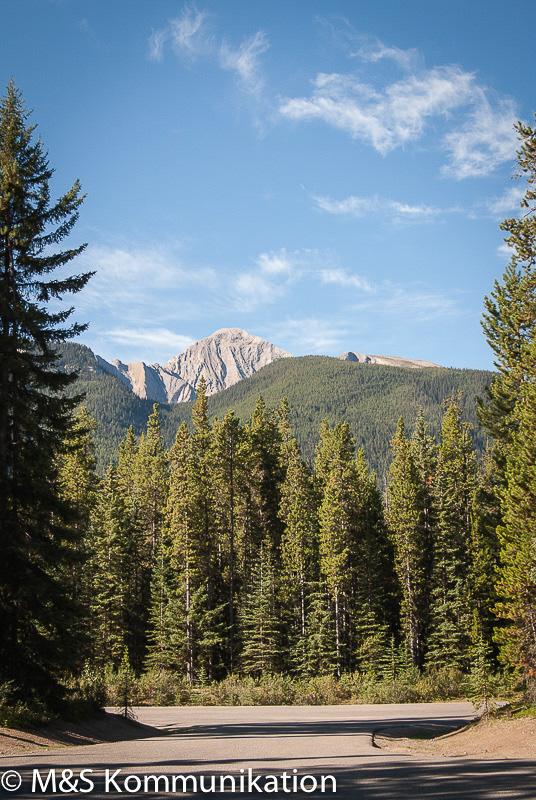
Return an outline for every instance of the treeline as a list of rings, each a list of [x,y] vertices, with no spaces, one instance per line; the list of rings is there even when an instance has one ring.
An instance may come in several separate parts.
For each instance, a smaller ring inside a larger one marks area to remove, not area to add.
[[[387,474],[391,459],[390,441],[395,435],[398,417],[413,421],[421,407],[431,428],[438,429],[441,424],[443,399],[459,393],[462,420],[473,425],[473,441],[478,454],[482,455],[486,446],[486,434],[479,425],[476,412],[478,398],[495,377],[489,371],[446,368],[408,369],[379,365],[358,364],[324,356],[278,359],[251,377],[208,399],[209,417],[223,419],[228,410],[233,409],[240,419],[250,418],[260,394],[269,407],[276,407],[282,397],[288,397],[292,430],[304,459],[312,467],[323,419],[333,426],[341,419],[347,420],[358,447],[365,447],[368,463],[382,481]],[[98,473],[103,476],[130,426],[140,436],[152,409],[153,401],[139,398],[116,377],[104,372],[90,349],[80,344],[67,342],[59,348],[61,368],[67,372],[78,371],[79,375],[70,391],[85,394],[84,404],[98,424],[94,437]],[[160,404],[160,419],[164,444],[169,449],[182,422],[186,422],[191,432],[192,403]]]
[[[246,676],[285,674],[302,678],[359,671],[384,677],[413,668],[450,668],[485,673],[493,668],[492,631],[497,547],[494,528],[493,469],[489,458],[479,465],[456,399],[448,401],[438,439],[430,435],[422,412],[409,439],[401,419],[392,445],[393,455],[386,492],[381,492],[361,450],[357,450],[348,423],[322,424],[313,471],[305,464],[291,431],[287,400],[271,412],[260,397],[251,418],[242,425],[232,411],[210,424],[203,381],[193,408],[192,434],[183,422],[169,451],[164,448],[157,405],[139,441],[130,430],[104,480],[95,479],[90,417],[81,411],[72,450],[60,461],[60,484],[64,499],[76,504],[85,522],[83,563],[72,576],[73,590],[88,612],[79,623],[89,645],[84,658],[92,667],[121,670],[127,661],[137,675],[151,669],[171,671],[191,683],[222,679],[232,674]]]

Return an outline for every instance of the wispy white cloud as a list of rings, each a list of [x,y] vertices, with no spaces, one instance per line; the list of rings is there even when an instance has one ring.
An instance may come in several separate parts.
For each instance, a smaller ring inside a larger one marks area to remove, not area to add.
[[[480,208],[484,208],[491,216],[501,218],[509,214],[514,213],[518,214],[521,212],[520,203],[525,191],[526,187],[516,184],[505,189],[502,195],[485,199],[479,205]]]
[[[170,46],[176,55],[186,62],[193,62],[200,58],[209,58],[222,69],[235,75],[239,88],[245,93],[259,97],[265,81],[261,70],[260,57],[269,49],[270,44],[266,35],[262,30],[245,39],[234,49],[225,39],[216,35],[210,22],[210,16],[206,10],[198,10],[194,4],[185,5],[178,17],[171,19],[167,25],[153,32],[149,38],[149,59],[159,62],[163,60],[166,47]]]
[[[404,49],[384,44],[378,37],[358,31],[346,17],[334,17],[328,18],[319,15],[315,18],[329,38],[330,42],[346,52],[350,58],[355,58],[364,62],[375,63],[382,60],[394,61],[398,67],[408,70],[416,68],[421,60],[418,50],[414,48]]]
[[[513,253],[513,249],[505,242],[497,247],[497,254],[500,258],[504,260],[504,259],[509,260]]]
[[[516,137],[513,125],[516,120],[515,105],[511,99],[502,97],[492,99],[492,93],[478,82],[475,74],[465,71],[459,65],[439,65],[427,70],[421,65],[422,59],[416,49],[404,50],[384,43],[375,37],[360,34],[344,19],[341,33],[337,33],[346,43],[354,41],[355,47],[349,56],[373,65],[383,60],[390,61],[407,74],[386,84],[379,73],[366,83],[361,73],[319,73],[312,82],[312,93],[308,96],[284,98],[279,105],[280,117],[298,121],[319,120],[350,135],[354,139],[367,143],[384,156],[396,148],[421,139],[429,125],[440,117],[448,127],[446,133],[436,133],[434,147],[439,146],[447,155],[447,161],[441,170],[442,175],[459,179],[489,175],[500,164],[515,157]]]
[[[208,16],[207,11],[198,11],[194,5],[186,5],[177,18],[171,20],[167,26],[154,32],[149,39],[149,59],[157,61],[163,61],[165,45],[169,42],[177,55],[191,61],[195,60],[201,56],[209,54],[212,48],[211,39],[206,24]]]
[[[288,318],[270,326],[266,335],[271,336],[274,340],[283,342],[285,347],[291,352],[295,351],[313,354],[327,354],[331,352],[337,352],[348,333],[348,327],[338,322],[320,317],[296,318],[298,319]]]
[[[351,287],[359,289],[366,292],[372,292],[373,288],[366,278],[355,274],[350,274],[344,270],[339,268],[330,268],[320,270],[319,274],[321,282],[327,284],[334,284],[345,287]]]
[[[270,46],[268,39],[263,31],[258,31],[256,34],[244,40],[237,49],[232,49],[230,45],[224,40],[221,45],[220,52],[220,64],[223,69],[236,73],[242,88],[249,93],[258,95],[261,91],[264,83],[260,70],[260,56],[268,50]]]
[[[256,262],[262,271],[269,274],[273,274],[290,273],[296,262],[296,253],[293,257],[288,254],[284,247],[280,250],[261,253]]]
[[[174,333],[166,328],[119,328],[111,328],[103,333],[111,341],[116,343],[139,348],[141,352],[157,347],[161,351],[165,349],[177,354],[182,352],[195,341],[193,337]]]
[[[372,300],[360,302],[352,306],[353,311],[365,311],[404,319],[408,322],[428,322],[441,319],[458,318],[466,316],[470,313],[460,306],[459,300],[462,293],[458,292],[450,293],[440,293],[420,284],[406,285],[396,284],[387,280],[377,286],[377,293]]]
[[[299,120],[319,119],[350,134],[353,138],[365,140],[383,155],[397,147],[420,137],[429,118],[446,114],[468,102],[473,93],[474,75],[462,71],[457,65],[435,68],[393,83],[384,89],[376,89],[371,85],[363,83],[356,75],[320,73],[313,82],[313,95],[308,98],[290,98],[282,102],[279,109],[281,115],[290,119]]]
[[[169,297],[181,288],[200,284],[217,290],[218,278],[214,270],[203,267],[194,268],[184,263],[178,247],[101,247],[89,247],[79,259],[81,268],[96,270],[96,274],[78,296],[77,306],[83,310],[107,308],[113,316],[125,319],[155,313],[164,309],[168,315],[174,313],[173,306],[169,306]],[[181,313],[187,309],[187,301],[181,302]]]
[[[509,99],[501,99],[495,108],[491,105],[482,89],[476,89],[474,100],[474,106],[467,121],[458,129],[449,133],[444,137],[443,145],[448,154],[448,163],[442,167],[442,174],[459,179],[487,175],[494,171],[498,165],[507,161],[514,161],[517,144],[517,136],[514,128],[517,118],[513,101]]]
[[[374,36],[370,36],[354,32],[355,39],[358,49],[349,56],[354,57],[366,62],[375,63],[383,59],[394,61],[401,69],[410,70],[416,68],[420,60],[419,52],[416,48],[404,49],[393,46],[385,45],[381,40]]]
[[[283,294],[285,290],[285,285],[275,281],[260,272],[247,272],[237,276],[234,282],[234,292],[236,300],[236,305],[238,309],[248,312],[255,310],[261,306],[271,304]]]
[[[334,261],[333,255],[328,251],[323,252],[313,249],[305,249],[289,252],[284,247],[280,250],[261,254],[256,260],[256,269],[245,271],[236,276],[233,286],[236,308],[248,311],[254,311],[264,305],[271,304],[288,293],[293,285],[300,281],[345,287],[363,292],[372,292],[373,288],[367,278],[339,267]]]
[[[289,254],[284,247],[279,250],[261,253],[256,260],[256,268],[241,273],[236,276],[233,286],[235,301],[238,308],[248,311],[252,311],[263,305],[270,304],[283,295],[296,275],[295,271],[298,266],[306,263],[311,255],[311,251],[296,251]]]
[[[383,219],[388,219],[392,221],[428,221],[441,215],[444,211],[438,208],[421,204],[415,205],[387,199],[382,199],[377,195],[372,196],[351,196],[339,201],[328,197],[318,196],[313,197],[318,209],[333,215],[349,216],[358,218],[381,215]]]

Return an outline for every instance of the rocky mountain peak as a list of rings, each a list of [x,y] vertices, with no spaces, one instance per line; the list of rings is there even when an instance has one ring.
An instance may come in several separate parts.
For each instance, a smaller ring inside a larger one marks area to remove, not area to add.
[[[357,363],[376,364],[406,368],[419,369],[430,367],[439,367],[440,365],[430,362],[422,360],[409,359],[393,356],[369,355],[361,353],[357,353],[352,351],[348,351],[337,356],[338,359]]]
[[[248,333],[239,328],[223,328],[193,344],[161,366],[157,364],[148,365],[143,362],[124,364],[117,360],[109,363],[100,358],[100,366],[108,372],[117,376],[139,397],[152,399],[158,402],[185,402],[195,399],[197,385],[202,375],[206,382],[208,395],[221,391],[248,377],[276,359],[290,357],[289,353],[259,337]]]

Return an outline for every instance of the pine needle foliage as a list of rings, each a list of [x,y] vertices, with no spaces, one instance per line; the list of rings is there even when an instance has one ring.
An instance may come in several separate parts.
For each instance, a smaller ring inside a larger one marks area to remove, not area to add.
[[[24,701],[37,693],[42,697],[58,697],[63,673],[73,665],[77,649],[72,639],[75,610],[63,584],[64,567],[76,554],[76,511],[58,495],[57,456],[71,424],[71,413],[81,398],[64,396],[77,377],[59,370],[56,346],[81,332],[86,326],[68,322],[73,308],[60,309],[58,300],[83,288],[92,273],[65,276],[64,268],[83,251],[85,245],[58,250],[56,246],[69,236],[77,220],[83,197],[78,181],[62,197],[52,202],[49,183],[53,173],[41,140],[37,138],[19,90],[11,80],[0,103],[0,492],[2,557],[0,561],[0,682],[14,681]],[[53,273],[62,268],[60,277]]]

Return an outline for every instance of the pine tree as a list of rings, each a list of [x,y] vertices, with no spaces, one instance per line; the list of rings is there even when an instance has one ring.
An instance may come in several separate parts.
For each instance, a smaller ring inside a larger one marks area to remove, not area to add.
[[[351,436],[348,424],[339,424],[330,432],[325,425],[322,432],[322,438],[317,451],[317,461],[321,480],[323,484],[322,500],[319,511],[319,537],[320,567],[332,599],[334,613],[336,664],[336,672],[339,677],[347,663],[348,657],[347,651],[348,639],[345,635],[348,626],[347,611],[347,599],[351,584],[350,562],[353,537],[352,523],[353,507],[352,501],[353,453],[355,442]]]
[[[428,639],[429,646],[428,661],[437,666],[467,668],[470,660],[470,634],[474,600],[470,581],[473,570],[471,549],[472,517],[477,474],[476,460],[467,426],[460,423],[460,407],[454,398],[446,408],[441,431],[441,441],[438,454],[437,475],[434,485],[434,500],[437,511],[437,520],[434,533],[434,560],[432,578],[431,617],[431,627]]]
[[[250,420],[247,455],[250,499],[250,519],[249,546],[251,559],[256,559],[262,541],[266,542],[271,549],[273,559],[279,554],[282,531],[282,524],[279,517],[280,485],[283,475],[283,467],[281,461],[281,436],[275,416],[267,410],[264,400],[260,395]]]
[[[308,586],[316,575],[313,564],[317,559],[318,528],[317,499],[311,475],[302,459],[294,438],[285,442],[286,468],[286,475],[281,487],[280,516],[284,525],[281,543],[281,562],[282,566],[281,595],[286,611],[286,624],[289,648],[294,652],[300,649],[302,664],[306,647],[306,619],[308,608]]]
[[[526,181],[526,190],[521,203],[522,212],[518,217],[507,219],[501,225],[512,254],[501,283],[496,281],[491,297],[485,299],[486,310],[482,324],[488,342],[494,352],[498,375],[488,391],[487,404],[481,404],[480,416],[484,426],[494,439],[494,454],[502,519],[497,528],[500,550],[497,614],[499,618],[498,640],[501,646],[501,660],[525,680],[532,696],[535,692],[536,662],[536,590],[534,548],[534,509],[536,505],[536,476],[534,472],[534,440],[536,413],[534,386],[536,371],[536,129],[518,122],[517,129],[521,145],[518,154],[519,177]]]
[[[234,671],[236,660],[236,598],[240,588],[239,554],[243,551],[244,530],[243,525],[246,494],[246,471],[245,432],[231,410],[226,415],[222,422],[215,421],[213,428],[213,485],[217,534],[218,563],[228,600],[227,610],[229,635],[227,660],[230,673]]]
[[[76,538],[76,514],[58,497],[56,459],[71,423],[71,413],[81,398],[66,399],[64,391],[77,377],[55,369],[57,358],[56,345],[80,333],[85,326],[66,323],[73,309],[51,312],[46,304],[68,293],[76,293],[86,285],[91,273],[59,278],[51,277],[55,269],[66,265],[84,250],[84,246],[53,252],[54,247],[69,235],[75,224],[83,198],[78,182],[56,202],[51,202],[49,184],[52,174],[41,140],[34,138],[35,126],[27,125],[28,115],[19,91],[11,80],[0,106],[0,491],[2,557],[0,561],[0,682],[11,682],[20,698],[58,696],[63,673],[78,659],[70,637],[76,610],[66,588],[62,564],[72,556],[71,544]]]
[[[426,585],[427,541],[424,517],[423,489],[414,460],[410,443],[406,437],[404,423],[401,417],[398,423],[397,431],[392,443],[394,457],[389,474],[389,483],[387,489],[387,520],[394,547],[395,566],[402,598],[401,607],[402,634],[413,664],[419,666],[422,662],[424,642],[423,638],[427,610],[426,605]]]
[[[257,559],[253,565],[251,582],[246,591],[240,614],[240,625],[242,641],[241,666],[244,673],[258,677],[265,673],[270,674],[279,671],[281,651],[280,644],[280,627],[276,607],[276,584],[273,561],[269,545],[262,544]]]
[[[179,619],[177,619],[177,576],[173,567],[171,541],[168,529],[164,526],[157,541],[151,580],[151,604],[149,618],[148,651],[146,662],[147,667],[159,670],[179,668],[181,660],[179,656],[179,651],[181,639],[178,629]]]
[[[501,659],[506,666],[520,674],[525,680],[531,699],[536,698],[536,553],[534,543],[534,534],[536,527],[536,385],[533,380],[525,382],[521,392],[521,402],[516,406],[515,413],[517,425],[508,454],[505,473],[506,485],[501,494],[502,524],[498,527],[499,543],[501,548],[498,586],[499,600],[496,609],[502,624],[496,633],[501,647]],[[536,342],[529,352],[526,364],[536,376]]]
[[[146,433],[141,439],[137,457],[136,472],[136,486],[138,507],[150,546],[151,560],[153,560],[162,523],[163,513],[167,497],[167,479],[168,475],[167,454],[163,445],[158,406],[156,402],[153,407],[153,411],[148,420]]]
[[[211,642],[207,626],[221,623],[213,614],[217,608],[223,615],[222,598],[223,590],[221,570],[218,563],[221,558],[221,543],[218,543],[215,513],[213,470],[213,439],[211,426],[209,421],[205,379],[201,377],[197,389],[197,398],[192,410],[192,417],[194,432],[191,442],[190,485],[192,500],[194,535],[199,556],[198,567],[201,580],[195,595],[196,601],[196,622],[193,628],[197,648],[209,680],[213,679],[217,663],[221,662],[222,654],[215,649],[204,647],[200,648],[201,642]]]
[[[384,510],[382,498],[377,486],[375,473],[369,472],[363,449],[359,448],[354,463],[354,510],[353,514],[354,540],[352,551],[352,583],[350,603],[350,611],[355,632],[354,651],[362,651],[365,640],[373,637],[383,641],[390,632],[395,629],[398,609],[395,598],[395,578],[393,570],[393,555],[384,516]]]
[[[147,477],[141,475],[142,465],[139,453],[139,446],[131,426],[125,438],[120,444],[118,462],[115,471],[116,491],[123,507],[123,521],[128,539],[128,564],[125,564],[129,583],[128,593],[129,599],[128,624],[126,635],[130,659],[136,672],[140,673],[146,655],[148,615],[149,611],[152,561],[151,551],[152,547],[151,522],[148,531],[148,513],[145,504],[147,496],[140,488],[140,484],[147,486]],[[159,515],[158,525],[161,519]]]
[[[175,657],[179,664],[184,664],[187,680],[193,683],[195,667],[195,648],[192,616],[193,596],[203,579],[202,558],[202,550],[197,535],[195,512],[195,500],[192,489],[190,438],[186,424],[184,422],[178,430],[175,441],[170,453],[170,474],[169,495],[166,510],[166,527],[169,532],[170,544],[170,562],[173,572],[173,581],[176,586],[176,594],[169,610],[173,613],[176,636],[175,645],[178,651]]]
[[[76,626],[83,637],[90,626],[88,613],[92,598],[91,562],[92,554],[92,523],[97,503],[99,482],[95,470],[95,450],[92,435],[97,425],[83,406],[75,413],[73,427],[66,439],[63,450],[57,458],[58,480],[58,495],[76,511],[76,519],[74,526],[77,533],[76,540],[69,545],[73,556],[65,565],[64,583],[71,596],[78,601],[80,610]],[[86,654],[85,647],[80,646],[79,658],[82,662]]]
[[[137,599],[134,595],[136,587],[130,576],[135,560],[132,554],[134,546],[124,496],[119,485],[116,468],[111,466],[101,489],[98,507],[94,517],[93,554],[92,630],[94,646],[93,661],[102,666],[111,665],[118,670],[125,651],[128,647],[131,624],[132,609],[136,607]]]
[[[536,334],[536,218],[534,211],[536,206],[536,129],[519,122],[516,126],[521,144],[518,154],[519,178],[526,180],[527,187],[521,203],[522,213],[517,217],[507,219],[499,226],[507,235],[505,240],[512,254],[501,283],[496,281],[490,296],[485,298],[485,312],[481,323],[487,340],[494,353],[498,374],[487,391],[487,403],[480,402],[479,415],[482,423],[494,439],[494,452],[499,472],[499,479],[504,480],[507,459],[513,436],[519,424],[515,411],[525,380],[533,378],[531,366],[527,361],[529,351]]]

